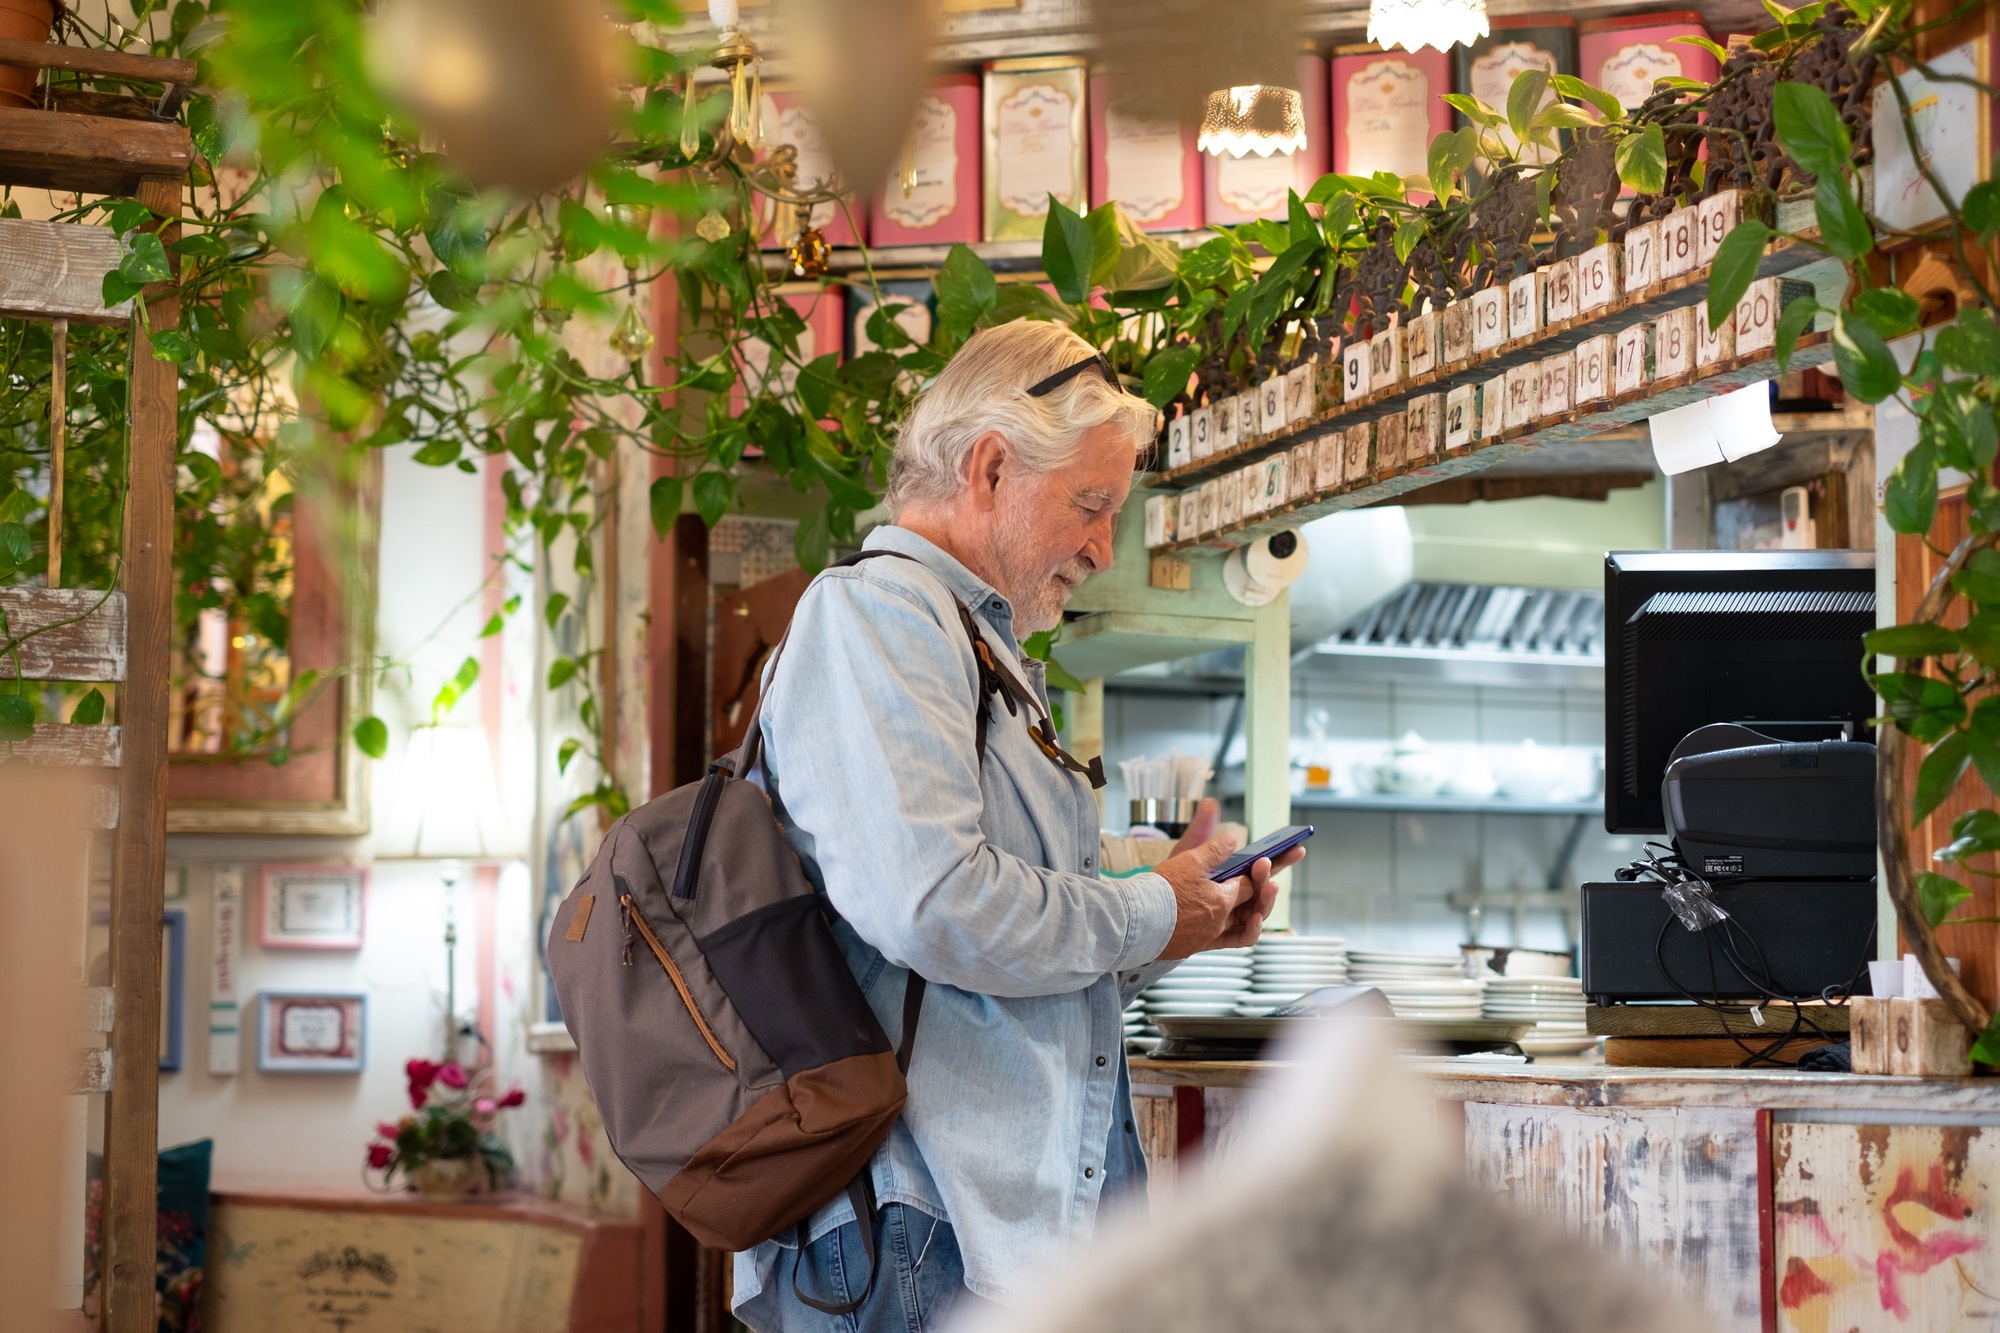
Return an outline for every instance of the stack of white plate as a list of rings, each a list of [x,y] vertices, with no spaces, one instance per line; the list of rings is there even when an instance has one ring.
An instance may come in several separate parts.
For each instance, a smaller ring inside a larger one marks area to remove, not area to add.
[[[1348,984],[1347,953],[1344,938],[1333,936],[1263,935],[1252,949],[1249,989],[1237,1011],[1247,1016],[1261,1016],[1290,1003],[1314,989]]]
[[[1453,955],[1430,955],[1389,951],[1350,949],[1348,957],[1348,984],[1373,986],[1383,991],[1398,1017],[1431,1020],[1478,1019],[1481,1015],[1483,983],[1466,978],[1460,957]]]
[[[1141,993],[1147,1017],[1214,1017],[1235,1015],[1241,994],[1248,989],[1251,961],[1248,949],[1203,952],[1179,964],[1173,971]]]
[[[1530,1022],[1536,1026],[1520,1043],[1529,1054],[1577,1054],[1595,1043],[1596,1038],[1587,1032],[1584,1000],[1580,979],[1564,977],[1488,977],[1483,1013],[1486,1017],[1509,1022]]]
[[[1147,1021],[1143,1000],[1136,997],[1123,1010],[1123,1035],[1129,1047],[1135,1041],[1149,1044],[1160,1036],[1159,1032]]]

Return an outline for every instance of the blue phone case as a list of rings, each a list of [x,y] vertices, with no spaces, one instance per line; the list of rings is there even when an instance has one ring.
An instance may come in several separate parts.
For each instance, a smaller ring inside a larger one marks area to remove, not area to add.
[[[1273,858],[1302,843],[1315,834],[1315,826],[1287,826],[1236,852],[1210,873],[1209,877],[1212,882],[1221,883],[1244,874],[1258,859]]]

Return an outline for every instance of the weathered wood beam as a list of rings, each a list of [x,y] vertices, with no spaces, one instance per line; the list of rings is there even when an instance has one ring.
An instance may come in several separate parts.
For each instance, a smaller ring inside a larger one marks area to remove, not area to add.
[[[66,318],[76,322],[124,324],[133,313],[130,300],[108,309],[103,303],[102,286],[104,275],[117,267],[123,257],[115,234],[107,227],[20,219],[0,219],[0,316],[36,318]]]
[[[48,766],[103,768],[119,768],[122,752],[122,728],[114,725],[76,725],[60,723],[38,723],[30,736],[0,747],[0,763],[10,759]]]
[[[51,69],[155,83],[189,85],[197,79],[197,68],[193,61],[139,55],[131,53],[55,43],[0,38],[0,64]]]
[[[15,675],[17,654],[20,679],[74,682],[114,682],[124,679],[126,667],[126,603],[124,593],[56,588],[0,588],[0,668],[0,678]]]
[[[172,178],[176,183],[171,199],[164,199],[160,210],[171,214],[179,210],[179,182],[185,178],[194,157],[189,129],[176,123],[107,118],[53,111],[0,107],[0,184],[52,189],[88,195],[131,196],[148,177]]]

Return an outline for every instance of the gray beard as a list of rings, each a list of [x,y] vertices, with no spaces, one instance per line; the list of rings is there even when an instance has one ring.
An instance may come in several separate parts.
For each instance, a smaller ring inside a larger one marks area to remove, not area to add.
[[[1081,558],[1072,558],[1053,568],[1034,568],[1030,557],[1004,536],[998,544],[994,563],[1005,582],[998,589],[1011,603],[1014,614],[1014,627],[1018,638],[1052,629],[1061,623],[1062,613],[1072,589],[1055,578],[1060,573],[1073,585],[1079,583],[1092,571]]]

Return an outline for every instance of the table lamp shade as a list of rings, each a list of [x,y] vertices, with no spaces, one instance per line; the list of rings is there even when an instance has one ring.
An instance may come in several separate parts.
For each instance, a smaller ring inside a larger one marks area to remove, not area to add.
[[[413,729],[396,781],[388,784],[390,800],[379,809],[376,854],[382,858],[500,860],[523,854],[526,842],[525,831],[508,819],[499,795],[491,752],[484,730],[474,726],[436,725]]]

